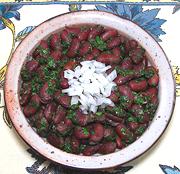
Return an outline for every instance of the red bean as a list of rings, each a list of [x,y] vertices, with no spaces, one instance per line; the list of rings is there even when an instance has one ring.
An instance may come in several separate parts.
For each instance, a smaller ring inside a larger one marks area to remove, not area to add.
[[[24,114],[27,118],[35,114],[37,110],[36,108],[31,105],[26,105],[23,110]]]
[[[91,146],[87,146],[83,151],[83,155],[88,156],[90,156],[96,153],[97,153],[97,152],[99,149],[100,145],[98,144],[99,145]]]
[[[132,49],[129,53],[129,57],[130,56],[133,62],[133,63],[138,64],[143,61],[145,51],[143,51],[145,50],[141,48],[137,48],[133,50]]]
[[[119,47],[116,47],[112,49],[112,53],[116,56],[120,57],[121,55],[121,51]]]
[[[105,41],[111,38],[116,36],[118,34],[117,30],[113,29],[110,29],[106,31],[102,34],[101,33],[101,38],[104,42]]]
[[[137,117],[139,115],[143,115],[144,114],[143,107],[142,106],[137,104],[133,104],[131,107],[131,111],[133,114],[133,115]]]
[[[159,82],[159,77],[157,73],[156,73],[152,76],[154,77],[152,77],[148,80],[148,84],[153,87],[157,86]]]
[[[64,139],[63,138],[58,136],[54,134],[50,134],[49,136],[48,134],[47,140],[49,143],[58,148],[62,148],[64,144]]]
[[[116,137],[116,145],[118,149],[120,149],[124,148],[124,146],[120,137]]]
[[[72,127],[73,125],[72,121],[70,119],[66,118],[64,120],[64,124],[68,126],[68,127]]]
[[[51,96],[48,92],[48,82],[46,82],[40,90],[40,96],[41,100],[43,103],[47,103],[52,100],[52,94]]]
[[[124,107],[126,108],[130,108],[133,101],[134,97],[131,90],[128,86],[124,85],[120,85],[122,86],[118,86],[120,87],[118,88],[121,95],[125,97],[126,102],[123,103]]]
[[[100,54],[101,53],[99,49],[95,48],[93,48],[91,53],[94,57],[98,57]]]
[[[126,129],[128,128],[123,124],[119,124],[116,128],[115,130],[118,135],[122,140],[126,140],[134,136],[133,135],[129,130],[130,129]]]
[[[29,104],[25,106],[23,111],[26,117],[29,117],[35,114],[37,111],[40,105],[40,99],[38,95],[36,94],[34,94],[31,98],[30,103]]]
[[[41,49],[48,49],[49,48],[48,44],[46,40],[41,40],[39,46]]]
[[[83,126],[87,125],[89,120],[89,116],[85,114],[83,114],[79,109],[76,113],[75,120],[77,121],[78,125]]]
[[[128,40],[126,40],[125,43],[125,53],[128,54],[129,54],[129,52],[131,49],[130,44]]]
[[[90,54],[88,54],[84,57],[86,58],[84,59],[89,61],[94,59],[94,55]]]
[[[143,94],[143,95],[151,97],[156,96],[157,96],[158,92],[158,89],[154,87],[147,89]]]
[[[71,39],[68,32],[66,31],[68,30],[63,30],[60,35],[62,40],[65,42],[66,42],[70,43],[71,41]]]
[[[138,64],[133,66],[133,71],[134,69],[135,74],[134,74],[136,78],[138,78],[142,76],[142,73],[141,73],[145,68],[145,64],[142,62]]]
[[[50,45],[53,50],[61,50],[61,42],[60,35],[56,33],[54,34],[52,34],[50,40]]]
[[[91,49],[91,44],[89,42],[85,41],[86,42],[83,42],[79,50],[79,55],[82,56],[83,56],[88,53]]]
[[[91,132],[93,131],[93,134],[92,132],[89,140],[92,142],[96,142],[94,143],[101,141],[104,135],[104,128],[102,124],[98,123],[94,123],[93,126],[93,128]]]
[[[54,124],[58,124],[65,119],[66,114],[66,110],[64,108],[60,107],[59,107],[58,108],[53,119]]]
[[[113,128],[105,128],[104,131],[104,137],[105,139],[109,137],[113,137],[114,136],[114,132]]]
[[[110,49],[111,49],[120,45],[121,42],[121,38],[119,37],[114,37],[114,39],[113,37],[111,41],[110,39],[107,43],[107,47]]]
[[[155,106],[157,106],[159,102],[158,97],[157,96],[153,96],[151,99],[152,104]]]
[[[24,91],[21,91],[20,98],[20,105],[23,106],[27,105],[31,97],[32,92],[31,91],[31,87],[29,86],[26,88],[22,90]]]
[[[79,42],[80,41],[82,41],[87,40],[90,32],[90,30],[83,30],[85,31],[81,31],[78,35]]]
[[[68,88],[69,87],[68,80],[66,79],[62,80],[60,83],[60,87],[64,89]]]
[[[97,27],[92,28],[90,32],[89,31],[88,40],[93,39],[95,39],[95,37],[100,35],[103,31],[103,27],[99,26],[95,26]]]
[[[107,98],[110,98],[112,102],[113,101],[115,103],[117,103],[119,100],[119,98],[117,94],[113,91],[112,91],[110,96]]]
[[[56,109],[56,104],[54,103],[50,103],[48,104],[47,104],[45,109],[44,112],[45,117],[48,121],[49,122],[53,121],[52,120],[53,115]]]
[[[63,135],[67,135],[68,133],[71,129],[72,128],[68,126],[62,122],[58,124],[56,128],[59,133]]]
[[[120,67],[122,69],[132,69],[133,65],[132,64],[132,60],[129,58],[125,58],[122,62],[122,63]]]
[[[122,123],[123,119],[117,116],[113,115],[109,113],[105,113],[105,117],[109,119],[110,120],[111,120],[116,123]]]
[[[80,32],[81,29],[80,28],[72,27],[65,27],[65,30],[69,33],[67,34],[72,34],[76,36],[78,36]]]
[[[72,137],[71,141],[71,145],[72,151],[73,153],[78,154],[79,152],[79,148],[80,144],[79,140],[74,137]]]
[[[78,139],[86,139],[90,137],[90,133],[87,127],[75,127],[74,132],[75,137]]]
[[[68,50],[67,55],[68,57],[72,57],[71,58],[76,56],[77,52],[79,49],[80,45],[80,41],[76,38],[74,38],[73,40],[72,38],[71,44]]]
[[[69,70],[67,69],[73,70],[75,66],[77,63],[76,61],[69,61],[65,64],[64,69],[65,70]]]
[[[138,124],[137,122],[129,122],[128,125],[129,128],[133,131],[137,129],[139,125]]]
[[[51,57],[56,61],[60,60],[62,55],[61,56],[61,51],[57,50],[56,51],[52,51],[50,54]]]
[[[145,80],[133,80],[129,82],[129,85],[132,90],[136,92],[142,91],[146,90],[147,86],[147,81]]]
[[[60,105],[66,108],[68,108],[70,105],[71,97],[70,97],[67,95],[62,95],[64,96],[59,96],[59,101],[58,99],[59,104],[62,104]]]
[[[132,74],[124,76],[122,75],[118,75],[114,81],[117,85],[122,85],[131,80],[134,78],[134,75],[130,75]]]
[[[107,64],[118,64],[121,60],[121,58],[109,53],[101,53],[97,59],[97,61]]]
[[[26,68],[30,74],[31,73],[32,73],[36,71],[39,65],[39,63],[35,60],[31,60],[27,62],[26,64]]]
[[[116,143],[112,142],[107,142],[103,144],[102,144],[99,149],[98,152],[101,154],[106,154],[113,153],[115,151],[116,147]]]
[[[134,49],[138,47],[138,45],[137,41],[133,40],[129,40],[129,44],[132,49]]]

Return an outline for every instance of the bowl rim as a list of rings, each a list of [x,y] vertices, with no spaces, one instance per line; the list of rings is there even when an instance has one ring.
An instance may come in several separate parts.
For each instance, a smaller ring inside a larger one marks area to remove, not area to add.
[[[32,32],[46,23],[48,23],[47,22],[59,17],[63,17],[65,15],[77,13],[84,13],[82,12],[91,13],[97,13],[101,14],[103,13],[111,16],[112,17],[117,17],[121,19],[119,20],[123,20],[131,24],[132,25],[134,25],[141,30],[143,30],[148,36],[150,38],[155,41],[158,47],[159,47],[163,54],[170,69],[171,73],[171,77],[173,81],[173,98],[171,110],[171,113],[166,124],[161,133],[155,141],[153,139],[153,143],[149,146],[143,151],[134,157],[122,163],[112,165],[112,164],[104,167],[103,165],[101,166],[88,167],[76,166],[72,165],[69,163],[63,163],[53,159],[43,154],[43,151],[38,151],[33,145],[28,142],[26,138],[22,136],[20,129],[17,128],[17,126],[11,117],[11,115],[8,109],[9,107],[9,103],[7,97],[8,85],[7,83],[9,68],[7,70],[5,79],[4,88],[4,93],[5,93],[4,97],[5,105],[13,126],[18,134],[24,141],[27,144],[36,151],[47,159],[56,163],[64,165],[69,167],[82,169],[86,169],[97,170],[110,168],[115,167],[120,165],[125,164],[139,157],[151,149],[163,135],[170,122],[171,121],[174,110],[176,99],[176,85],[174,77],[172,72],[172,68],[166,54],[159,43],[144,29],[140,26],[134,22],[130,20],[112,13],[108,12],[93,10],[80,10],[82,11],[69,12],[58,15],[48,19],[44,21],[38,25],[36,27],[31,33],[26,36],[23,40],[16,48],[14,52],[8,65],[9,66],[13,60],[13,58],[20,46],[22,42],[26,42],[26,40],[30,38]],[[101,157],[103,156],[104,158],[107,156],[109,156],[109,154],[106,155],[100,155]],[[86,156],[83,156],[71,154],[72,155],[76,156],[85,157],[86,159]],[[63,152],[62,150],[59,151]],[[136,139],[135,143],[137,141]],[[112,153],[113,154],[117,152]],[[40,136],[39,137],[42,139]]]

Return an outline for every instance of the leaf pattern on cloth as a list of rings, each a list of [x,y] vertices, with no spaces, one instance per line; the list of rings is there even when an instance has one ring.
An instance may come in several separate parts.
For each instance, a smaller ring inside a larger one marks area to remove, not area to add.
[[[175,168],[165,165],[159,165],[162,170],[165,174],[180,174],[180,170],[175,166],[173,167]]]
[[[144,29],[150,34],[158,41],[160,41],[162,40],[158,37],[161,35],[167,34],[161,29],[162,23],[163,25],[166,21],[167,20],[157,18],[157,16],[160,10],[160,8],[157,8],[149,10],[150,9],[143,11],[143,6],[138,4],[133,5],[121,4],[106,4],[105,6],[101,5],[96,5],[96,9],[100,11],[104,11],[113,13],[120,16],[128,19],[131,20],[140,26]]]
[[[32,149],[27,149],[27,153],[28,151],[34,159],[35,157],[36,161],[30,167],[26,167],[26,169],[27,173],[32,174],[94,174],[94,171],[90,171],[76,170],[69,168],[66,167],[59,164],[56,164],[52,162],[48,161],[34,150]],[[116,168],[112,171],[107,172],[101,171],[97,171],[96,174],[124,174],[128,171],[134,167],[132,166],[121,166]],[[41,168],[43,169],[38,169]]]
[[[31,32],[32,32],[35,27],[36,26],[29,26],[23,29],[23,30],[18,33],[15,40],[17,41],[15,42],[20,41],[25,37]]]
[[[16,5],[4,4],[2,5],[0,5],[0,30],[1,30],[5,28],[6,28],[6,27],[2,19],[3,18],[7,19],[14,18],[17,20],[20,20],[20,13],[17,11],[21,8],[22,8],[23,5],[18,5],[20,4]]]

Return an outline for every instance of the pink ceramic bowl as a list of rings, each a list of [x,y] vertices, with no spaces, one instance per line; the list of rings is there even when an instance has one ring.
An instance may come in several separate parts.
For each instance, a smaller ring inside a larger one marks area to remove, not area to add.
[[[61,15],[48,20],[38,26],[23,40],[14,53],[12,58],[9,64],[5,82],[5,100],[8,112],[15,128],[20,136],[33,148],[48,159],[67,166],[84,169],[101,169],[110,168],[127,162],[139,156],[149,149],[159,138],[166,128],[170,120],[173,110],[175,102],[175,85],[172,72],[167,58],[164,52],[160,46],[147,32],[131,21],[127,20],[106,12],[94,11],[82,11],[78,12],[73,12]],[[39,41],[67,25],[80,24],[84,24],[82,23],[98,24],[114,28],[131,38],[137,40],[145,49],[149,55],[149,61],[159,69],[160,80],[159,87],[159,97],[160,103],[152,123],[142,136],[136,141],[127,147],[123,149],[107,155],[91,156],[90,157],[70,154],[60,150],[52,146],[43,139],[31,128],[23,114],[19,102],[19,92],[20,74],[21,68],[26,59],[26,57],[37,45]]]

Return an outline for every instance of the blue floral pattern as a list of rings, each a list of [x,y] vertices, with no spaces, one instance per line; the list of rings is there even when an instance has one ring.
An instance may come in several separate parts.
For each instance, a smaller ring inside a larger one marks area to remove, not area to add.
[[[6,19],[15,18],[16,20],[20,20],[20,13],[16,10],[18,10],[24,5],[0,5],[0,30],[1,30],[5,28],[6,28],[6,27],[3,22],[2,19],[2,17]]]
[[[172,167],[165,165],[159,165],[161,169],[162,169],[165,174],[180,174],[180,171],[175,165],[173,169]]]
[[[157,41],[161,41],[159,37],[161,35],[167,34],[161,29],[161,25],[165,23],[166,21],[167,20],[156,18],[156,17],[159,12],[160,9],[158,8],[153,9],[144,11],[142,5],[133,5],[115,4],[107,4],[104,6],[100,5],[96,5],[96,9],[102,11],[110,12],[128,19],[131,20],[136,23],[144,29],[154,37]]]

